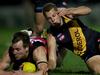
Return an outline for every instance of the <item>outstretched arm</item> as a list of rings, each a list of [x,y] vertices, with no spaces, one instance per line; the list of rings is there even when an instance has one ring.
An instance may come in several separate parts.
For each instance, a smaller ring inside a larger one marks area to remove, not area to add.
[[[16,71],[12,74],[15,75],[43,75],[43,71],[41,70],[42,71],[38,71],[34,73],[26,73],[22,71]]]
[[[70,18],[74,18],[71,16],[80,16],[89,14],[92,10],[88,7],[86,6],[81,6],[77,7],[65,8],[58,9],[58,13],[60,16],[64,16],[65,15],[69,17]]]
[[[10,64],[10,59],[8,51],[6,51],[3,56],[3,57],[0,62],[0,70],[3,70],[7,68]]]
[[[12,72],[8,72],[3,69],[6,69],[10,64],[10,59],[8,51],[6,51],[4,55],[3,56],[3,57],[0,62],[0,75],[12,75],[14,73]]]

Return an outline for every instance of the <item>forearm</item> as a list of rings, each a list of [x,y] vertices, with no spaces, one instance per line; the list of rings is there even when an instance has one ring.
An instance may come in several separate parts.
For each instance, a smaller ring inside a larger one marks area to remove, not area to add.
[[[0,71],[0,75],[13,75],[13,72],[9,72],[1,70]]]
[[[56,42],[55,38],[51,35],[49,35],[48,40],[48,63],[49,69],[55,69],[56,65],[57,56],[56,55]]]
[[[34,57],[33,55],[33,59],[35,56],[35,58],[37,65],[38,70],[42,70],[44,73],[47,72],[48,68],[47,63],[47,56],[46,52],[47,54],[46,49],[44,46],[39,46],[41,47],[36,48],[33,53]]]
[[[84,6],[79,6],[81,7],[74,8],[73,12],[75,15],[79,15],[80,16],[81,15],[85,15],[89,14],[92,10],[88,7]]]
[[[75,7],[66,9],[66,16],[67,14],[70,15],[77,16],[86,15],[90,13],[91,11],[92,10],[88,7],[84,6],[80,6],[80,7],[73,8]]]
[[[32,73],[29,73],[21,71],[14,71],[13,75],[44,75],[42,70]]]
[[[38,71],[34,73],[28,73],[22,75],[43,75],[43,71]]]

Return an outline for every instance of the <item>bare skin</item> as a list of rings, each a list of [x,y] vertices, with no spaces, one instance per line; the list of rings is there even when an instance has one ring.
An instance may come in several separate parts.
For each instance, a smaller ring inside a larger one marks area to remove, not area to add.
[[[100,55],[96,55],[90,58],[86,61],[87,64],[89,69],[95,74],[100,74]]]
[[[47,19],[49,23],[51,23],[52,26],[59,27],[62,25],[61,18],[61,16],[67,15],[69,18],[73,18],[81,15],[83,15],[81,16],[89,14],[91,11],[91,9],[85,6],[81,6],[81,7],[74,8],[70,8],[62,10],[61,12],[54,10],[54,8],[53,8],[49,11],[44,13],[47,15],[45,16]],[[91,69],[93,73],[94,72],[96,74],[100,74],[100,55],[96,55],[91,57],[86,61],[87,66],[88,64],[89,69]],[[58,23],[60,24],[57,24]]]
[[[56,68],[56,66],[57,60],[56,62],[57,58],[56,51],[57,47],[55,38],[50,34],[48,36],[48,42],[47,40],[48,46],[48,68],[52,70]]]
[[[43,73],[46,72],[47,70],[45,70],[47,68],[47,64],[42,64],[42,69],[41,66],[38,67],[41,68],[40,70],[34,73],[25,73],[25,72],[19,70],[18,71],[14,71],[12,72],[12,71],[8,72],[3,69],[6,69],[7,67],[10,66],[10,62],[11,60],[10,60],[9,53],[7,51],[4,56],[3,59],[1,60],[1,62],[0,62],[0,73],[1,75],[47,75]],[[12,45],[13,48],[14,50],[13,52],[15,54],[16,59],[21,59],[21,58],[24,58],[27,57],[27,54],[28,52],[27,51],[28,51],[28,47],[25,48],[23,47],[23,42],[22,41],[20,41]],[[41,51],[39,52],[39,56],[37,56],[35,55],[36,60],[41,61],[41,60],[44,60],[47,61],[47,59],[46,59],[46,55],[45,55],[45,48],[41,46],[39,48],[36,48],[36,50],[35,51],[38,50],[38,51]],[[37,54],[38,53],[33,51],[33,55],[35,53]],[[43,55],[44,57],[41,56]],[[21,56],[20,53],[21,53]],[[42,57],[42,58],[41,57]],[[41,65],[41,64],[40,65]]]
[[[44,17],[42,12],[37,12],[39,13],[35,13],[35,27],[34,28],[36,29],[34,29],[36,33],[42,32],[44,28],[45,22],[46,21]]]

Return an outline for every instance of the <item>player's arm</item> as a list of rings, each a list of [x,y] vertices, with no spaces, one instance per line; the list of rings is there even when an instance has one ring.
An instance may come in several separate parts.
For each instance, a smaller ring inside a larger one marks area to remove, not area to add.
[[[40,71],[39,71],[32,73],[28,73],[21,71],[16,71],[12,74],[15,75],[44,75],[42,70]]]
[[[69,10],[69,13],[68,14],[72,13],[74,15],[86,15],[90,13],[91,11],[91,9],[89,7],[85,6],[81,6],[74,8],[70,8],[66,9],[66,14]]]
[[[55,37],[51,34],[48,34],[47,44],[48,46],[48,66],[50,70],[51,68],[51,70],[56,68],[56,62],[57,64],[56,59],[57,61],[56,49],[57,49]]]
[[[80,7],[75,7],[67,8],[59,9],[58,12],[60,16],[62,16],[66,15],[70,18],[74,18],[71,16],[80,16],[89,14],[91,11],[91,9],[89,7],[85,6],[78,6]]]
[[[3,70],[7,68],[10,64],[10,59],[8,51],[6,51],[3,56],[3,57],[0,62],[0,70]]]
[[[6,51],[4,55],[3,56],[3,57],[0,62],[0,75],[12,75],[13,73],[14,72],[9,72],[5,71],[6,67],[7,69],[10,64],[10,59],[8,51]]]
[[[38,70],[42,70],[44,73],[44,75],[46,75],[48,69],[47,64],[47,59],[46,52],[46,48],[44,46],[40,46],[36,48],[33,52],[33,58],[35,58],[37,64]]]

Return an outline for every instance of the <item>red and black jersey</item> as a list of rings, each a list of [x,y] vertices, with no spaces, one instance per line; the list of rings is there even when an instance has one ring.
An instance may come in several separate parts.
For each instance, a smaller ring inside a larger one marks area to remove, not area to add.
[[[30,36],[30,41],[29,52],[28,57],[25,59],[16,60],[16,59],[12,51],[13,51],[13,48],[11,46],[9,49],[9,55],[11,59],[11,63],[13,63],[13,68],[14,70],[18,70],[24,61],[25,62],[31,62],[35,64],[36,64],[36,63],[33,58],[33,51],[40,46],[44,46],[47,50],[46,46],[46,42],[47,43],[45,39],[38,37],[33,37],[35,36],[31,37]]]
[[[33,36],[31,37],[30,38],[30,47],[34,48],[34,49],[40,46],[46,46],[47,41],[44,39],[40,37],[37,37]]]

